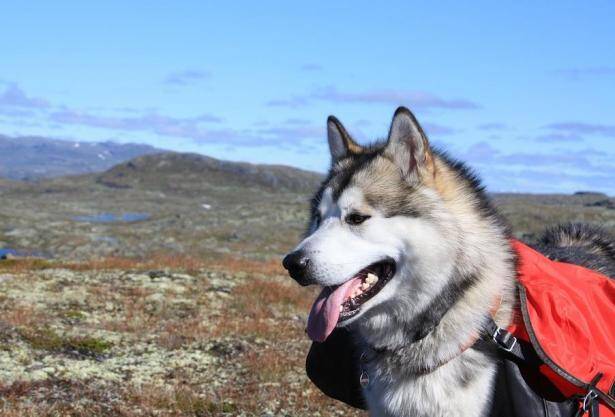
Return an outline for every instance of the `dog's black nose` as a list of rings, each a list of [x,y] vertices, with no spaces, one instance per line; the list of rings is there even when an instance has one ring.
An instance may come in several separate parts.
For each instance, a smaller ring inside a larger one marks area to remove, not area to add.
[[[304,271],[307,267],[309,263],[309,258],[301,251],[295,251],[286,255],[283,260],[283,264],[284,268],[288,270],[292,277],[293,273]]]
[[[308,257],[301,251],[294,251],[285,256],[282,263],[284,267],[289,273],[290,276],[300,284],[303,286],[306,286],[313,283],[308,276],[308,266],[310,261]]]

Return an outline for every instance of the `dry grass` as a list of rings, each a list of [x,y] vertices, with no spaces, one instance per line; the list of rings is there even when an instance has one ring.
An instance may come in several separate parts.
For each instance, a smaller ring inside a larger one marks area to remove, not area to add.
[[[26,305],[22,303],[19,303],[14,305],[9,309],[3,312],[0,321],[8,324],[14,327],[31,328],[45,323],[45,316],[39,311],[31,305]]]
[[[53,263],[43,259],[33,258],[18,258],[14,259],[9,259],[0,261],[0,272],[11,273],[22,273],[35,270],[47,269],[53,267]]]
[[[153,341],[156,347],[148,348],[178,356],[187,351],[194,352],[195,346],[203,346],[203,355],[215,358],[211,376],[204,378],[187,368],[170,368],[165,371],[164,384],[150,384],[110,383],[103,380],[58,380],[52,376],[40,382],[18,381],[10,385],[0,385],[0,417],[44,416],[96,417],[109,416],[131,417],[146,416],[304,416],[365,415],[324,397],[305,376],[304,363],[309,344],[304,332],[305,316],[315,295],[282,276],[277,260],[259,261],[241,259],[201,261],[191,257],[181,258],[153,257],[144,261],[112,258],[78,264],[56,263],[45,265],[15,262],[9,267],[18,274],[6,283],[27,290],[20,282],[42,280],[44,287],[56,300],[47,308],[31,305],[23,300],[2,295],[0,310],[2,320],[14,329],[13,336],[26,343],[39,358],[45,355],[64,355],[66,350],[84,352],[85,357],[78,360],[111,360],[117,353],[114,346],[93,337],[78,336],[98,331],[110,332],[125,341],[118,352],[125,352],[126,344]],[[81,289],[85,297],[81,303],[75,305],[61,301],[66,291]],[[190,300],[193,304],[188,310],[178,311],[172,304],[177,297]],[[148,299],[161,294],[161,308],[148,308]],[[150,279],[147,272],[165,270],[168,278]],[[172,272],[195,273],[191,279],[172,278]],[[39,271],[60,266],[69,270],[64,274],[61,269]],[[167,289],[157,290],[157,282],[165,283]],[[134,275],[143,272],[135,282],[126,271]],[[28,272],[26,265],[36,265],[36,269]],[[182,291],[176,293],[168,288],[182,287]]]
[[[311,301],[307,290],[298,286],[289,279],[261,278],[254,278],[236,287],[234,293],[237,301],[245,302],[245,309],[262,310],[267,310],[274,306],[284,306],[295,309],[306,311],[310,307]]]
[[[134,417],[149,414],[136,414],[125,409],[121,404],[114,392],[99,389],[86,383],[79,383],[61,380],[48,381],[37,382],[21,382],[6,386],[0,385],[0,416],[5,417],[108,417],[114,416],[121,417]],[[22,401],[27,398],[31,401]]]
[[[29,271],[56,268],[68,269],[74,271],[108,270],[147,271],[155,269],[176,270],[182,270],[190,273],[194,273],[202,269],[208,269],[233,273],[240,272],[248,272],[253,274],[274,275],[284,275],[280,260],[276,258],[265,260],[253,260],[227,255],[217,255],[213,257],[206,257],[194,255],[170,255],[162,253],[153,253],[146,257],[140,258],[128,258],[112,256],[81,262],[60,262],[34,258],[20,258],[0,261],[0,272],[11,273],[21,273]]]
[[[257,337],[276,341],[295,340],[304,338],[304,325],[303,320],[298,320],[298,314],[304,314],[308,309],[312,299],[310,295],[287,279],[271,277],[249,279],[233,289],[232,298],[229,302],[229,313],[219,318],[218,323],[209,334],[214,337],[221,337],[229,331],[237,335]]]

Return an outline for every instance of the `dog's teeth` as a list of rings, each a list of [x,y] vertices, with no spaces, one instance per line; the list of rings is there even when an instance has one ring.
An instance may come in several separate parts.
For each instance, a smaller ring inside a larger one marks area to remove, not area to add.
[[[363,284],[362,282],[361,288],[362,290],[366,290],[370,287],[370,283],[366,282],[364,282]]]
[[[368,273],[365,281],[369,284],[373,284],[377,282],[379,277],[372,273]]]
[[[341,313],[344,309],[343,305],[341,304],[340,303],[339,308],[339,309]]]

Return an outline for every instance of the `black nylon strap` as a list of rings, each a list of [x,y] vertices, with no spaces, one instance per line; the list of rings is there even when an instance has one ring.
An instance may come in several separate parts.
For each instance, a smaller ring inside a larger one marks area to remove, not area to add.
[[[528,365],[534,365],[542,362],[533,348],[530,344],[517,338],[505,329],[499,327],[490,316],[488,317],[483,332],[483,340],[491,343],[497,347],[499,351],[507,355],[511,356],[518,361]]]

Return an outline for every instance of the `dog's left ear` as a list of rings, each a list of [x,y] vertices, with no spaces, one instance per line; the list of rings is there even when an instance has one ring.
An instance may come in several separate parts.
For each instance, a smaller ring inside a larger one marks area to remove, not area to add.
[[[327,120],[327,133],[329,146],[332,158],[332,163],[347,156],[350,154],[357,154],[362,151],[362,147],[355,142],[339,120],[334,116],[329,116]]]
[[[424,170],[431,170],[433,160],[426,135],[413,114],[406,107],[399,107],[396,111],[393,118],[390,129],[387,144],[385,148],[385,153],[400,169],[403,177],[409,180],[418,179]]]

